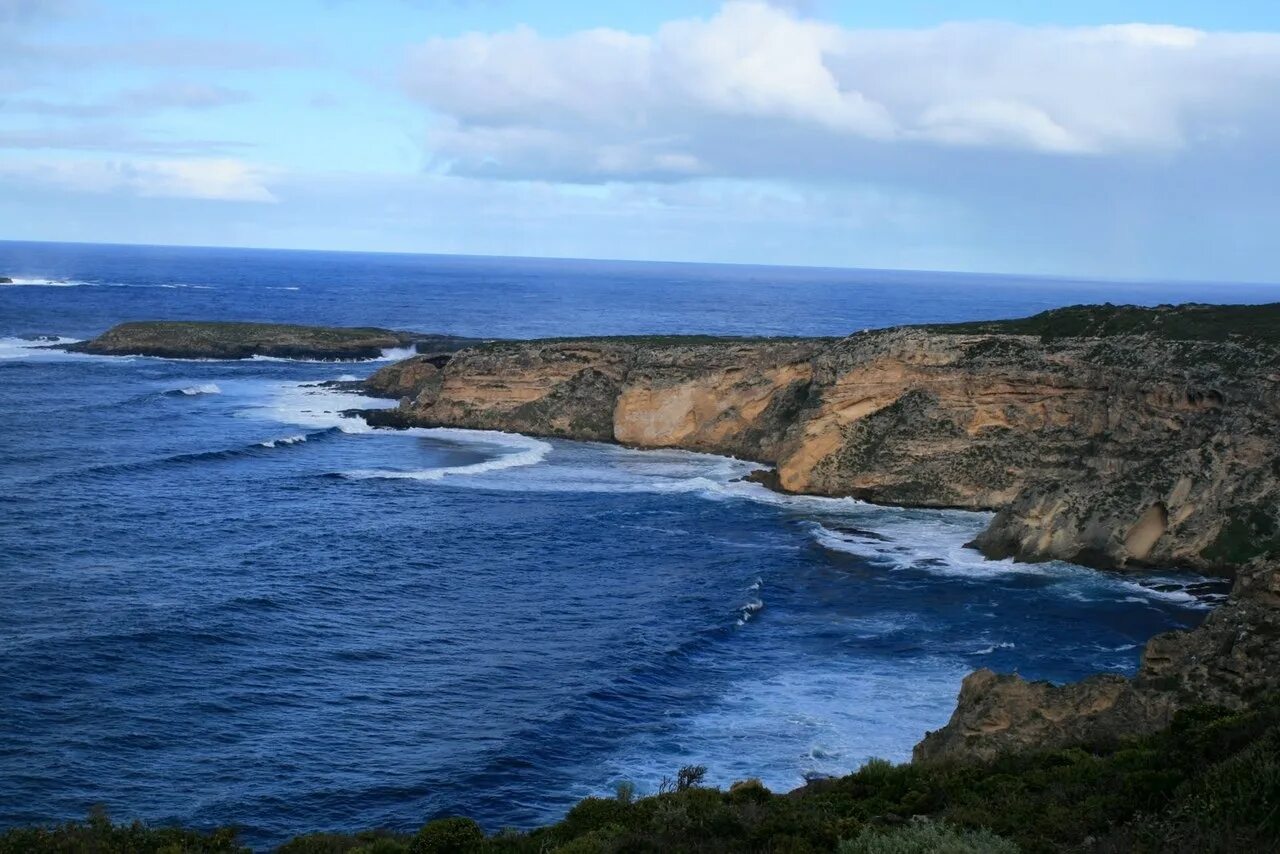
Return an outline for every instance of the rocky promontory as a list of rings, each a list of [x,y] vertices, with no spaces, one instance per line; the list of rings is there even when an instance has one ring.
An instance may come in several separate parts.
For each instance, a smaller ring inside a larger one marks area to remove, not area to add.
[[[1195,631],[1164,634],[1150,641],[1135,679],[1106,674],[1063,687],[980,670],[966,679],[952,721],[916,747],[918,761],[990,758],[1007,751],[1107,741],[1166,728],[1178,710],[1205,703],[1239,708],[1280,687],[1280,327],[1280,306],[1106,306],[1067,307],[1020,320],[887,329],[833,339],[604,338],[497,342],[412,360],[375,373],[367,388],[402,398],[399,408],[373,414],[376,422],[401,426],[455,426],[723,453],[774,464],[777,470],[761,480],[786,491],[915,506],[996,510],[994,519],[973,545],[991,558],[1061,559],[1108,569],[1180,567],[1235,576],[1234,594]]]
[[[1065,308],[1022,320],[869,331],[838,339],[601,338],[495,342],[390,367],[372,377],[369,390],[402,398],[400,407],[377,416],[387,424],[510,430],[537,435],[724,453],[774,464],[779,487],[790,492],[859,498],[878,503],[999,511],[991,526],[974,544],[989,556],[1029,560],[1062,559],[1104,568],[1177,566],[1227,574],[1252,559],[1280,552],[1280,333],[1280,305],[1239,307],[1190,305],[1152,309],[1108,306]]]
[[[0,276],[0,284],[13,284],[13,279],[9,277]]]
[[[966,679],[953,720],[916,748],[920,761],[987,757],[1027,747],[1075,744],[1161,729],[1179,709],[1206,702],[1237,708],[1280,686],[1280,348],[1280,304],[1257,306],[1076,306],[1015,320],[864,331],[841,339],[785,339],[667,336],[478,341],[376,329],[334,329],[262,324],[163,322],[124,324],[71,349],[94,353],[224,358],[258,355],[322,359],[373,358],[390,348],[413,347],[418,354],[377,371],[363,385],[368,394],[399,399],[399,406],[366,414],[373,425],[471,428],[734,455],[775,466],[756,479],[786,492],[858,498],[884,504],[997,511],[973,545],[991,558],[1060,559],[1112,570],[1182,567],[1235,577],[1233,595],[1195,631],[1158,636],[1149,643],[1137,677],[1101,676],[1061,687],[981,670]]]
[[[94,339],[63,346],[66,350],[102,355],[137,355],[170,358],[242,359],[258,356],[281,358],[343,361],[379,358],[386,350],[407,348],[451,351],[474,342],[470,339],[367,327],[353,328],[241,322],[163,321],[142,321],[119,324]]]

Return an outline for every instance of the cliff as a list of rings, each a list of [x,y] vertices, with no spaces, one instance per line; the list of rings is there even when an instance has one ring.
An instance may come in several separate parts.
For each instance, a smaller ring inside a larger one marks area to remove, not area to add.
[[[297,359],[352,360],[378,358],[388,349],[415,347],[419,349],[456,349],[473,341],[466,339],[373,328],[321,327],[260,323],[176,321],[140,321],[120,324],[91,340],[63,346],[66,350],[103,355],[138,355],[171,358],[243,359],[259,356]]]
[[[1228,573],[1252,559],[1280,552],[1280,443],[1280,350],[1268,330],[1280,327],[1280,306],[1135,308],[1103,306],[1055,310],[1023,320],[869,331],[841,339],[604,338],[493,343],[411,361],[374,374],[369,390],[402,398],[401,408],[378,416],[380,423],[510,430],[538,435],[725,453],[775,464],[780,488],[793,492],[862,498],[871,502],[1000,511],[975,545],[989,556],[1029,560],[1062,559],[1110,569],[1159,564]]]
[[[1019,320],[868,331],[839,340],[593,339],[503,342],[413,360],[375,373],[368,388],[403,397],[399,408],[372,415],[383,424],[469,427],[730,454],[777,465],[773,480],[782,490],[906,505],[998,510],[974,545],[991,558],[1060,559],[1106,568],[1178,566],[1237,575],[1234,595],[1194,632],[1164,634],[1149,642],[1137,677],[1103,675],[1061,687],[982,670],[966,678],[952,720],[916,747],[917,760],[988,759],[1008,751],[1110,741],[1167,727],[1178,710],[1205,703],[1239,709],[1280,684],[1280,319],[1280,306],[1188,306],[1149,308],[1104,306],[1067,308]]]

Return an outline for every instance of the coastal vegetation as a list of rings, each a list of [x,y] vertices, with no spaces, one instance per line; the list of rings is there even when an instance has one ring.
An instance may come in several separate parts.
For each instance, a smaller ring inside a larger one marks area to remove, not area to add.
[[[703,768],[686,768],[659,792],[642,798],[625,784],[611,797],[585,798],[555,824],[526,831],[484,833],[473,820],[453,816],[428,822],[416,833],[375,830],[353,833],[313,833],[295,838],[276,849],[282,854],[446,854],[454,852],[797,852],[868,854],[1051,852],[1270,852],[1280,847],[1280,696],[1272,695],[1241,711],[1201,706],[1178,713],[1170,727],[1149,736],[1000,756],[994,761],[894,764],[875,759],[845,778],[815,780],[798,790],[778,795],[752,779],[723,790],[702,786]],[[86,820],[48,828],[14,828],[0,835],[0,854],[27,852],[240,852],[248,850],[231,827],[209,832],[112,822],[99,811]]]

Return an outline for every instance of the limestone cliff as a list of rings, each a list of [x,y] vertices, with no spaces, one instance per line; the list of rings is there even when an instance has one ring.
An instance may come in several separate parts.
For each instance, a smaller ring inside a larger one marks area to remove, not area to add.
[[[619,442],[638,447],[676,447],[770,461],[776,459],[784,435],[794,422],[810,386],[813,357],[825,341],[664,338],[605,338],[495,343],[464,350],[441,364],[433,374],[418,366],[422,381],[406,393],[400,411],[373,416],[381,422],[507,430],[545,436]],[[386,388],[396,366],[373,375],[369,388]]]
[[[749,340],[686,338],[608,338],[494,343],[375,374],[369,388],[405,398],[399,411],[378,416],[386,423],[457,426],[725,453],[776,464],[779,484],[785,491],[859,497],[874,502],[1001,511],[975,544],[990,556],[1033,560],[1057,558],[1110,568],[1151,564],[1227,572],[1255,557],[1279,551],[1280,360],[1263,318],[1280,322],[1280,306],[1135,309],[1109,307],[1058,310],[1021,321],[896,329],[862,333],[840,340]]]
[[[1164,634],[1150,641],[1135,679],[1106,674],[1063,687],[980,670],[966,679],[952,721],[916,747],[920,761],[994,756],[1002,751],[1100,741],[1165,727],[1177,709],[1205,702],[1236,707],[1280,685],[1280,403],[1280,305],[1245,307],[1081,307],[1052,311],[1023,320],[863,332],[840,340],[591,339],[498,343],[378,372],[369,385],[404,395],[400,409],[374,414],[385,423],[458,426],[726,453],[776,464],[779,488],[800,493],[855,496],[879,503],[999,510],[974,545],[993,558],[1062,559],[1103,567],[1180,566],[1237,574],[1234,595],[1194,632]]]

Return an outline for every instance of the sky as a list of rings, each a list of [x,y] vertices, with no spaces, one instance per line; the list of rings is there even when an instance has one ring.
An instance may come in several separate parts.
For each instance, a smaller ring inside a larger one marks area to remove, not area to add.
[[[1280,4],[1270,0],[1062,0],[895,0],[649,0],[643,3],[507,0],[0,0],[0,239],[581,257],[978,271],[1115,278],[1280,282]]]

